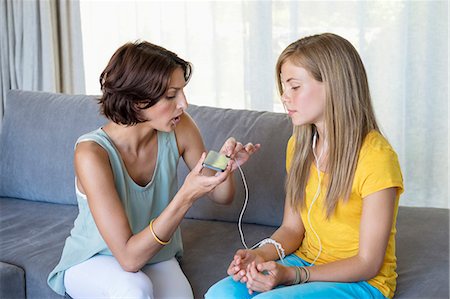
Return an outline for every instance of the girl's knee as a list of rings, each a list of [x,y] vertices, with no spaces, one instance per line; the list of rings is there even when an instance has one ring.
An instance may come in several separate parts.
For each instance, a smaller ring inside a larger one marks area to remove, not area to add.
[[[231,277],[227,277],[218,282],[209,288],[209,289],[205,295],[205,299],[212,299],[233,298],[249,298],[251,297],[248,293],[246,286],[242,283],[234,281]]]

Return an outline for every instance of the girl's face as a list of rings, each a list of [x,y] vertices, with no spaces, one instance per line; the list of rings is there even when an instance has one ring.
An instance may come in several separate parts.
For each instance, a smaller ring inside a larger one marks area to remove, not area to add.
[[[323,82],[315,80],[305,68],[293,64],[289,58],[282,64],[280,77],[283,89],[282,101],[292,121],[293,125],[297,126],[307,124],[314,124],[317,126],[323,127],[325,103],[325,87]]]
[[[186,84],[184,77],[184,71],[180,68],[176,68],[173,72],[171,76],[166,94],[153,106],[141,111],[143,116],[149,121],[144,123],[150,125],[157,130],[167,132],[173,131],[180,121],[180,118],[186,109],[188,105],[183,89]]]

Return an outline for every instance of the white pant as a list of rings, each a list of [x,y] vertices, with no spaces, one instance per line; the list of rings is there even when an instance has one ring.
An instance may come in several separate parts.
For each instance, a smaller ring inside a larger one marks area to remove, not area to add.
[[[67,292],[73,299],[84,298],[140,298],[145,299],[174,298],[193,298],[192,290],[188,281],[175,258],[155,264],[146,266],[138,272],[125,272],[113,256],[101,255],[96,255],[88,260],[72,267],[65,271],[64,283]]]

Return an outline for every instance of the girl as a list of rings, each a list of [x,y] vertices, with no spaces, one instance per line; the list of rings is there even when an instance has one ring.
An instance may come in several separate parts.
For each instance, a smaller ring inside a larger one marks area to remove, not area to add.
[[[56,292],[62,295],[66,292],[73,298],[193,298],[192,290],[176,259],[183,253],[179,225],[188,210],[198,198],[206,194],[216,203],[227,204],[232,201],[234,193],[233,172],[237,166],[235,163],[243,164],[259,146],[250,143],[244,146],[233,138],[226,140],[220,152],[232,157],[224,172],[219,174],[201,167],[205,157],[205,147],[196,124],[185,111],[187,104],[183,90],[191,75],[191,65],[170,51],[147,42],[126,43],[116,51],[100,78],[103,95],[99,101],[101,111],[110,121],[104,126],[79,138],[76,144],[75,153],[76,190],[79,212],[70,235],[66,241],[60,262],[49,275],[48,283]],[[180,189],[177,191],[177,165],[181,156],[191,170]]]
[[[286,165],[287,169],[285,210],[282,224],[269,239],[262,241],[259,248],[252,250],[237,250],[227,272],[231,276],[217,283],[209,289],[205,298],[313,298],[392,298],[396,287],[395,226],[399,197],[403,190],[402,176],[396,153],[380,132],[374,116],[365,69],[356,50],[346,39],[333,34],[328,33],[302,38],[288,46],[280,55],[276,68],[278,86],[283,102],[294,126],[294,132],[288,143]]]

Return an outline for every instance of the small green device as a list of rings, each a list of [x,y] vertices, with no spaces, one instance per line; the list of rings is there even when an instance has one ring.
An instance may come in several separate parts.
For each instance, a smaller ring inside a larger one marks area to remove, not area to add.
[[[203,167],[205,167],[213,170],[222,172],[226,169],[228,162],[231,159],[225,155],[219,153],[211,150],[208,154],[203,163]]]

